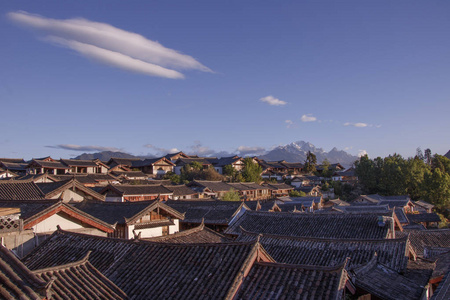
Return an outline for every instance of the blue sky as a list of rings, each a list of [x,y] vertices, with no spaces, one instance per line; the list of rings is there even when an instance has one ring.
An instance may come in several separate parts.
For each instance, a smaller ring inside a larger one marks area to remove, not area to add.
[[[4,1],[0,6],[0,98],[3,128],[0,138],[0,157],[72,157],[82,153],[115,148],[135,155],[158,154],[175,149],[207,155],[221,152],[251,154],[300,140],[308,141],[328,151],[335,147],[355,155],[365,150],[371,158],[396,153],[412,157],[417,147],[430,148],[433,153],[445,154],[450,148],[450,3],[446,1],[354,1],[175,1],[91,1],[87,4],[79,1]]]

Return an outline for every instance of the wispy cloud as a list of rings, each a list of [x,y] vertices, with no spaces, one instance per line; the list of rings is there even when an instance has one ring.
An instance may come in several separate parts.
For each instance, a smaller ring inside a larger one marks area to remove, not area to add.
[[[156,154],[163,155],[180,152],[180,150],[176,148],[163,148],[155,146],[151,144],[147,144],[143,147],[149,148],[156,151]]]
[[[114,147],[110,147],[96,146],[93,145],[89,146],[85,146],[70,144],[58,144],[60,145],[50,146],[46,146],[47,148],[51,148],[67,150],[78,151],[88,152],[101,151],[107,151],[118,152],[123,150]]]
[[[287,104],[287,102],[281,100],[272,96],[273,95],[271,95],[258,99],[261,101],[270,105],[275,106],[281,106]]]
[[[292,128],[294,124],[295,123],[291,120],[285,120],[286,125],[287,123],[286,127],[288,128]]]
[[[313,122],[317,120],[318,119],[311,114],[304,114],[306,115],[302,115],[301,120],[303,122]]]
[[[239,146],[236,150],[240,156],[248,156],[253,155],[251,156],[263,155],[266,151],[267,150],[263,147],[255,146],[256,147],[243,146]]]
[[[185,70],[198,70],[206,72],[213,72],[208,68],[192,57],[166,47],[155,41],[150,40],[141,35],[120,29],[108,24],[90,21],[82,18],[60,20],[27,13],[22,11],[7,13],[8,17],[16,23],[41,31],[47,35],[46,40],[71,49],[86,57],[90,58],[111,66],[147,75],[176,79],[183,78],[183,73],[170,69]]]
[[[361,128],[367,127],[371,127],[374,126],[366,123],[355,123],[347,122],[342,125],[347,126],[351,126]]]

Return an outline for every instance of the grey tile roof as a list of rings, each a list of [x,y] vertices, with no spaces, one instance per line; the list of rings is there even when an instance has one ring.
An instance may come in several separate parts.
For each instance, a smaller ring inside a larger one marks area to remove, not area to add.
[[[171,191],[173,194],[173,196],[181,196],[194,195],[198,193],[196,192],[185,185],[164,185],[164,187]]]
[[[90,160],[85,160],[67,159],[60,159],[60,163],[61,162],[67,166],[72,167],[72,166],[81,167],[96,167],[98,166],[94,161]]]
[[[161,185],[150,185],[146,184],[148,185],[110,185],[104,188],[102,192],[103,195],[106,191],[110,190],[122,195],[146,195],[173,194],[171,193],[173,192]]]
[[[30,271],[18,260],[14,254],[0,244],[0,297],[3,299],[43,299],[47,296],[46,289],[47,282],[41,279]]]
[[[216,224],[227,225],[238,212],[240,211],[241,207],[244,203],[239,201],[223,201],[197,200],[189,201],[181,200],[176,201],[174,200],[165,201],[165,204],[182,213],[185,213],[184,223],[202,223],[203,219],[205,224]]]
[[[387,213],[390,211],[388,206],[386,205],[352,205],[350,206],[334,206],[333,209],[341,211],[347,213]]]
[[[0,200],[37,200],[46,198],[44,194],[34,182],[30,181],[13,181],[7,180],[9,181],[0,181]]]
[[[20,208],[21,218],[25,220],[50,207],[59,201],[57,200],[20,200],[14,201],[4,200],[0,200],[0,207],[13,207]]]
[[[418,256],[424,257],[424,251],[425,247],[433,247],[450,248],[450,229],[438,229],[436,230],[408,230],[403,234],[409,234],[409,238],[412,246]]]
[[[139,215],[158,207],[175,217],[182,219],[183,215],[172,208],[168,207],[162,203],[158,202],[158,199],[153,201],[122,202],[84,201],[75,205],[76,208],[109,224],[113,224],[117,223],[122,224],[128,223],[135,219]]]
[[[408,219],[410,223],[432,222],[439,222],[441,221],[439,216],[435,213],[422,213],[418,214],[406,214],[406,216]]]
[[[89,262],[128,295],[132,299],[222,299],[231,298],[235,293],[243,278],[242,272],[250,267],[251,259],[264,251],[258,242],[242,243],[175,244],[122,240],[72,233],[61,231],[57,231],[22,261],[31,269],[55,266],[80,260],[90,250]]]
[[[390,218],[385,219],[385,226],[378,226],[378,220],[379,214],[313,214],[274,212],[264,212],[246,211],[243,215],[230,225],[225,232],[225,234],[239,235],[241,231],[241,227],[249,232],[294,236],[351,239],[382,239],[387,238],[390,232],[391,222]],[[385,217],[393,217],[392,213],[383,215]]]
[[[343,264],[337,267],[323,267],[300,265],[287,265],[272,263],[256,263],[252,268],[250,272],[243,282],[236,299],[322,299],[343,299],[344,295],[344,290],[347,279],[347,273]]]
[[[69,167],[58,161],[50,161],[38,160],[34,160],[29,164],[35,164],[43,168],[56,169],[69,169]]]
[[[264,248],[277,263],[296,264],[323,266],[334,266],[342,264],[349,257],[348,267],[352,268],[363,265],[370,261],[377,252],[380,262],[399,272],[405,270],[407,265],[410,249],[409,241],[407,237],[396,239],[369,240],[365,239],[331,239],[300,237],[293,237],[277,235],[263,234],[259,234],[243,231],[241,235],[237,238],[237,241],[250,241],[258,239]]]
[[[165,236],[156,237],[152,238],[145,238],[141,240],[143,240],[164,243],[178,243],[182,244],[203,243],[217,243],[230,242],[232,241],[221,234],[216,232],[201,224],[197,227]]]
[[[127,295],[111,281],[97,270],[88,260],[89,253],[85,258],[77,262],[55,267],[32,271],[36,276],[46,282],[53,282],[50,286],[51,299],[102,299],[106,300],[113,299],[128,299]]]
[[[188,185],[190,186],[194,186],[196,185],[205,188],[207,188],[214,192],[225,192],[231,190],[229,189],[234,189],[234,187],[227,183],[222,181],[209,181],[199,180],[195,180]]]
[[[438,287],[431,298],[431,300],[446,300],[450,299],[450,272],[448,272],[443,278]]]
[[[370,262],[365,265],[360,267],[353,272],[355,280],[356,287],[360,288],[381,299],[404,300],[420,299],[424,290],[425,286],[420,285],[386,266],[377,262],[376,255]]]

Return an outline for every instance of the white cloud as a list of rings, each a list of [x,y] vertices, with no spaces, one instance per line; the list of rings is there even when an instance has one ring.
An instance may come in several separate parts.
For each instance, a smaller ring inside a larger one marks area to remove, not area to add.
[[[359,150],[358,155],[358,157],[361,157],[365,155],[369,155],[368,154],[366,150]]]
[[[244,146],[240,146],[237,148],[237,152],[238,152],[240,156],[259,155],[265,154],[266,150],[264,147],[260,147],[256,146],[254,147]]]
[[[353,123],[347,122],[343,124],[345,125],[343,126],[351,126],[361,128],[367,127],[371,127],[373,126],[366,123]]]
[[[155,150],[157,154],[163,155],[175,153],[180,152],[180,150],[176,148],[163,148],[155,146],[151,144],[147,144],[143,146],[147,148],[149,148]]]
[[[268,105],[277,106],[281,106],[287,104],[287,102],[281,100],[276,98],[271,95],[258,99],[261,101],[270,104]]]
[[[317,118],[313,116],[311,115],[313,114],[305,114],[307,115],[302,115],[301,120],[303,122],[313,122],[317,120]]]
[[[118,152],[122,150],[114,147],[108,147],[89,145],[91,146],[85,146],[70,144],[58,144],[60,145],[52,146],[45,146],[48,148],[52,148],[68,150],[77,151],[91,152],[98,151],[105,151]]]
[[[105,23],[95,22],[80,18],[62,20],[52,19],[20,11],[8,13],[8,17],[13,21],[19,24],[24,25],[43,32],[48,35],[53,36],[50,40],[59,44],[70,48],[89,58],[95,59],[112,66],[148,75],[170,78],[183,78],[182,74],[169,68],[184,70],[194,69],[206,72],[213,72],[208,68],[192,57],[166,47],[155,41],[150,40],[138,34],[120,29]]]

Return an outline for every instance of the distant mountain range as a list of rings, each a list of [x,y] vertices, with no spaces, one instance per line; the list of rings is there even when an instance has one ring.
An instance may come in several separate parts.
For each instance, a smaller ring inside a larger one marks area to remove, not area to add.
[[[92,153],[84,153],[74,158],[75,159],[85,160],[89,160],[98,159],[102,161],[108,161],[111,157],[118,158],[137,158],[136,156],[129,154],[121,152],[103,151],[102,152]]]
[[[287,145],[277,147],[259,158],[263,159],[267,161],[277,161],[284,160],[288,162],[305,162],[308,151],[310,151],[316,155],[317,161],[318,163],[322,163],[326,159],[331,163],[339,163],[348,166],[353,164],[358,158],[357,156],[354,156],[342,150],[338,150],[335,146],[331,151],[327,152],[321,148],[317,148],[311,143],[302,141],[298,141]]]
[[[444,156],[450,159],[450,149]]]
[[[351,165],[358,157],[351,155],[343,150],[339,150],[335,147],[331,151],[327,152],[321,148],[317,148],[311,143],[302,141],[298,141],[287,145],[277,147],[274,149],[259,157],[267,161],[277,161],[284,160],[288,162],[305,162],[308,151],[310,151],[316,155],[318,163],[322,163],[326,159],[331,163],[340,163],[347,166]],[[89,154],[85,153],[79,156],[75,157],[75,159],[89,160],[94,159],[99,159],[103,161],[108,161],[111,157],[122,158],[150,158],[148,157],[136,156],[121,152],[102,151],[104,152],[93,153]]]

